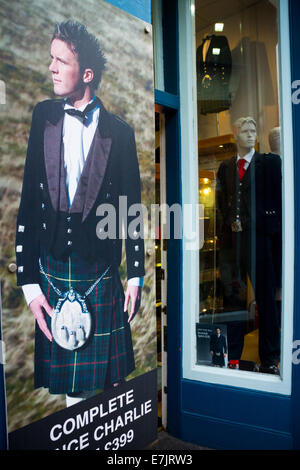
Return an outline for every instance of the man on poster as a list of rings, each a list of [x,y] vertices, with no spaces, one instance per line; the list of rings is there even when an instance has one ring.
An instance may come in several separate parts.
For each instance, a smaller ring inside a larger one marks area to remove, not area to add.
[[[216,332],[211,335],[210,342],[210,353],[212,357],[212,363],[214,367],[224,367],[225,365],[225,358],[227,354],[227,347],[226,340],[225,336],[221,333],[221,330],[218,326],[215,331]]]
[[[109,237],[99,226],[98,206],[109,204],[116,213],[116,235],[123,217],[119,214],[119,197],[126,198],[127,208],[140,202],[140,176],[133,129],[121,119],[107,111],[95,92],[99,85],[106,62],[97,39],[80,23],[68,21],[55,26],[51,44],[51,62],[49,69],[52,75],[54,92],[59,99],[42,101],[34,108],[25,166],[20,206],[17,221],[16,244],[17,268],[17,284],[22,286],[26,300],[36,320],[35,345],[35,367],[34,378],[35,388],[46,387],[52,394],[67,394],[67,404],[71,404],[88,396],[98,389],[105,389],[118,384],[135,369],[130,323],[139,309],[144,271],[144,243],[140,231],[128,232],[134,217],[126,216],[125,237],[127,276],[128,280],[125,298],[118,270],[122,252],[122,237]],[[131,306],[128,318],[129,302]]]

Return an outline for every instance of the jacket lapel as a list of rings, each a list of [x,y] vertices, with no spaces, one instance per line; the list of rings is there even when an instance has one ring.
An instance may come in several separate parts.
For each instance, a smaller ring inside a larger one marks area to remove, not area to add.
[[[252,184],[254,179],[255,179],[255,185],[257,182],[258,176],[261,172],[262,164],[260,157],[259,159],[260,155],[256,151],[252,158],[250,164],[247,169],[243,178],[243,183],[244,189],[248,188],[249,185]]]
[[[58,120],[53,123],[53,121],[46,121],[44,133],[44,154],[46,173],[48,185],[49,193],[52,205],[54,210],[57,211],[59,207],[59,195],[60,173],[60,160],[61,152],[62,136],[63,114]]]
[[[82,221],[85,221],[95,203],[96,200],[101,190],[105,175],[110,154],[112,142],[112,136],[110,122],[110,116],[100,99],[100,111],[98,127],[96,131],[92,147],[92,154],[89,173],[88,171],[88,180],[82,217]]]
[[[86,219],[91,210],[94,205],[102,186],[103,181],[107,166],[108,159],[110,151],[112,139],[110,138],[102,138],[99,132],[99,128],[97,127],[94,138],[81,175],[73,202],[69,212],[82,212],[82,223]]]
[[[228,194],[235,194],[237,182],[238,175],[237,170],[236,157],[232,157],[228,165],[228,173],[227,184],[228,184],[227,188]]]
[[[73,203],[70,209],[71,212],[80,212],[83,208],[82,221],[86,219],[92,208],[97,198],[102,186],[106,170],[112,143],[109,114],[100,100],[100,114],[98,126],[80,179]],[[61,101],[58,106],[51,112],[49,120],[46,122],[44,134],[44,153],[46,172],[50,197],[54,210],[59,210],[59,202],[60,168],[62,137],[63,119],[64,115],[62,103]]]

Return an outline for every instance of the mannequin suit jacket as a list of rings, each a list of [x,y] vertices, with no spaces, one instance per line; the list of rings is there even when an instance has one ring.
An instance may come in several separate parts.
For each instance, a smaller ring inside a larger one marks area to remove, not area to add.
[[[241,201],[241,222],[244,230],[249,230],[254,222],[256,230],[269,235],[280,232],[282,211],[281,204],[281,159],[278,155],[272,154],[262,154],[255,152],[243,178],[241,182],[239,181],[237,167],[237,158],[235,157],[221,163],[218,171],[217,184],[217,194],[218,206],[222,221],[221,233],[224,230],[231,230],[231,225],[236,218],[237,195],[240,193]]]
[[[229,81],[231,76],[232,66],[232,58],[227,38],[223,36],[212,35],[205,38],[202,43],[197,49],[196,55],[197,67],[197,92],[200,103],[200,110],[201,114],[215,113],[220,112],[229,108],[231,104],[231,99],[229,91]],[[206,42],[209,44],[206,54],[204,54]]]
[[[137,230],[130,230],[130,224],[134,226],[139,214],[128,216],[128,207],[141,203],[140,176],[133,129],[124,121],[107,111],[100,101],[99,123],[83,169],[73,203],[70,208],[66,205],[62,143],[62,134],[64,113],[62,100],[47,100],[38,104],[34,108],[26,158],[20,205],[17,220],[16,235],[17,285],[39,283],[40,277],[38,261],[41,249],[53,255],[57,259],[64,259],[73,251],[83,259],[91,263],[100,260],[119,267],[122,256],[122,236],[119,232],[119,224],[124,225],[127,269],[127,278],[144,276],[144,246],[141,223],[137,224]],[[113,216],[110,236],[106,236],[98,230],[99,222],[107,217],[106,205]]]
[[[237,168],[237,158],[235,157],[221,163],[218,171],[216,196],[218,209],[218,218],[217,231],[221,246],[225,248],[232,244],[232,223],[236,220],[238,200],[240,207],[240,218],[244,236],[251,231],[255,234],[256,242],[256,251],[258,255],[258,270],[262,262],[260,255],[267,240],[272,248],[272,258],[276,271],[277,286],[281,284],[281,252],[282,218],[281,160],[280,156],[273,154],[262,154],[255,152],[242,180],[239,180]]]

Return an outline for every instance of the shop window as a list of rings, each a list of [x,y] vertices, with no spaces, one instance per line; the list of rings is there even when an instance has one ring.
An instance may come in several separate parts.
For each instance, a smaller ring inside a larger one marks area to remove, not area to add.
[[[199,254],[199,315],[195,322],[196,348],[195,365],[235,370],[236,375],[245,370],[257,374],[268,374],[280,377],[281,372],[282,262],[282,164],[278,69],[278,33],[277,22],[278,14],[276,2],[267,0],[223,1],[196,0],[195,5],[197,108],[198,133],[199,203],[204,209],[204,242]]]

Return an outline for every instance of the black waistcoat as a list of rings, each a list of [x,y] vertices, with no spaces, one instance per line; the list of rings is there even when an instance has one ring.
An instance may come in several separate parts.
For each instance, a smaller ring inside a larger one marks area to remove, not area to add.
[[[60,171],[59,184],[57,188],[58,192],[56,196],[59,205],[57,213],[55,237],[52,244],[51,252],[56,259],[64,260],[68,258],[73,251],[77,252],[78,244],[83,243],[78,232],[78,224],[73,222],[82,219],[87,200],[87,188],[90,177],[90,173],[95,171],[95,159],[97,158],[99,147],[98,128],[97,128],[88,153],[72,203],[70,206],[67,192],[66,179],[67,176],[64,158],[64,146],[61,144],[60,167]],[[103,167],[101,173],[105,171]]]
[[[218,196],[220,201],[219,206],[223,215],[225,224],[230,230],[233,223],[238,220],[240,221],[244,231],[247,230],[255,230],[258,214],[258,209],[259,205],[257,199],[258,195],[258,191],[256,175],[256,170],[257,166],[253,158],[245,173],[244,177],[240,181],[238,174],[236,163],[236,159],[231,159],[226,176],[223,181],[223,189]]]

